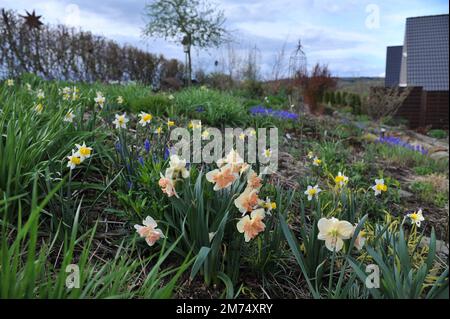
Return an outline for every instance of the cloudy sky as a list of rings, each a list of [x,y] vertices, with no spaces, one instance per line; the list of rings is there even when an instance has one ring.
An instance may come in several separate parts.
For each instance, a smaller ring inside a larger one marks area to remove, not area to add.
[[[334,75],[341,76],[384,76],[385,56],[385,46],[402,44],[406,17],[425,15],[449,13],[448,0],[260,0],[216,0],[217,5],[225,11],[228,29],[232,30],[237,51],[243,54],[250,48],[256,46],[259,52],[263,75],[270,76],[275,57],[285,43],[287,57],[292,54],[299,39],[301,39],[309,66],[317,62],[328,64]],[[142,30],[145,26],[144,7],[150,0],[105,0],[101,1],[85,0],[0,0],[0,7],[16,10],[20,13],[34,9],[43,17],[43,21],[50,24],[65,23],[115,40],[121,43],[131,44],[154,53],[162,53],[168,57],[183,59],[182,49],[177,45],[163,40],[142,38]],[[209,70],[221,52],[211,50],[195,54],[195,65]]]

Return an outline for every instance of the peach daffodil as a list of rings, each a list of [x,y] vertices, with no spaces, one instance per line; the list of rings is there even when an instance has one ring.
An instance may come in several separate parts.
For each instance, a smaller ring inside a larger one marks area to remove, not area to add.
[[[137,225],[139,224],[134,225],[134,227],[139,235],[141,236],[139,237],[145,238],[146,243],[151,247],[152,246],[160,239],[165,237],[160,229],[157,228],[157,223],[152,217],[148,216],[143,220],[143,225]]]
[[[237,224],[237,228],[239,233],[244,233],[245,242],[248,242],[253,239],[261,232],[265,230],[265,224],[262,222],[265,216],[265,212],[263,208],[252,211],[251,216],[247,215],[241,218]]]

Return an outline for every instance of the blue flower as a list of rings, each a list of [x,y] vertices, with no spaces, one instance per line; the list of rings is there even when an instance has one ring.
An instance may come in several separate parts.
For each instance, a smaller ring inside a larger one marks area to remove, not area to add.
[[[147,153],[149,153],[151,145],[149,140],[147,138],[144,143],[144,148]]]
[[[138,159],[138,161],[143,167],[144,165],[144,160],[142,156],[141,155]]]
[[[259,105],[250,108],[250,113],[255,116],[269,116],[277,118],[283,120],[298,120],[298,115],[294,113],[288,111],[282,110],[275,110],[271,108],[266,108],[263,106]]]

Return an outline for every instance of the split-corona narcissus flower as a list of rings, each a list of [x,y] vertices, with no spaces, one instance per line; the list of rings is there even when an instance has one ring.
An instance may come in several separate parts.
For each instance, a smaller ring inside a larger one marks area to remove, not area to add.
[[[129,120],[126,116],[126,113],[121,114],[123,115],[116,114],[115,116],[115,120],[113,122],[114,126],[115,124],[116,129],[123,128],[121,129],[126,129],[126,125]]]
[[[409,217],[412,223],[419,227],[421,226],[421,222],[425,220],[425,219],[423,216],[422,209],[420,209],[416,212],[415,212],[407,214],[407,217]]]
[[[157,228],[157,223],[152,217],[148,216],[143,220],[143,225],[141,225],[135,224],[134,227],[139,235],[141,236],[139,237],[145,238],[146,243],[151,247],[152,246],[160,239],[165,237],[161,230]]]
[[[252,188],[255,189],[260,189],[262,186],[262,177],[252,170],[248,173],[247,178],[247,185]]]
[[[318,185],[313,186],[315,187],[309,185],[304,193],[304,194],[308,196],[308,200],[310,201],[314,198],[317,198],[319,193],[321,192],[321,190]]]
[[[178,197],[178,195],[175,189],[175,187],[174,182],[170,176],[164,176],[161,172],[160,175],[160,179],[158,183],[163,193],[167,195],[169,197],[175,196]]]
[[[92,153],[92,147],[87,147],[85,143],[84,141],[82,145],[78,144],[75,144],[77,148],[77,153],[79,154],[81,161],[84,161],[86,159],[90,158]]]
[[[253,211],[253,209],[257,206],[259,201],[258,192],[257,190],[250,187],[248,187],[235,199],[234,203],[238,210],[243,214]]]
[[[341,221],[336,218],[332,217],[331,219],[325,218],[321,218],[318,222],[318,227],[319,231],[318,238],[320,240],[324,240],[326,248],[331,251],[335,251],[337,252],[341,250],[343,246],[343,240],[351,238],[354,229],[352,224],[347,221]]]
[[[142,111],[139,115],[140,118],[139,123],[140,125],[144,127],[151,122],[152,118],[153,118],[151,114],[143,112]]]
[[[238,178],[237,174],[233,172],[233,169],[231,165],[227,165],[217,169],[213,170],[207,173],[206,176],[207,181],[214,183],[214,188],[212,188],[216,191],[227,188],[232,185],[233,182]]]
[[[375,196],[379,195],[383,192],[386,192],[387,190],[387,185],[384,184],[384,179],[375,179],[375,184],[376,185],[372,186],[373,191],[374,189],[375,195]]]
[[[336,176],[334,180],[337,186],[340,187],[344,187],[348,182],[349,178],[341,173],[343,172],[339,172],[337,176]]]
[[[240,219],[237,225],[237,229],[239,233],[244,233],[245,242],[248,242],[257,236],[261,232],[265,231],[265,225],[263,222],[265,215],[265,210],[262,208],[252,211],[250,215],[246,215]]]

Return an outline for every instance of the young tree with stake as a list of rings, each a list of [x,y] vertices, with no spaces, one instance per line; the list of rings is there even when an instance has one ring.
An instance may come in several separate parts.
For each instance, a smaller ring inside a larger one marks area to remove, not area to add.
[[[174,41],[182,44],[187,57],[188,85],[191,84],[192,65],[191,54],[191,46],[202,48],[209,47],[217,47],[225,41],[228,33],[224,27],[225,19],[223,11],[214,8],[218,7],[205,0],[155,0],[146,6],[145,12],[148,22],[144,30],[145,36],[152,36]]]

